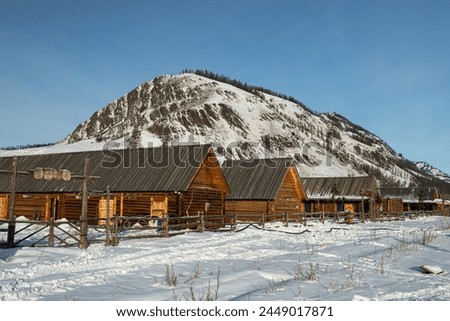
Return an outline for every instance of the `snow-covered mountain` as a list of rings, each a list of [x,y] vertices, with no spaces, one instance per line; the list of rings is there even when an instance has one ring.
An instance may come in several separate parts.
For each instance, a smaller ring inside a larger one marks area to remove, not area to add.
[[[418,184],[421,177],[428,177],[426,173],[409,161],[400,156],[385,142],[378,137],[340,115],[335,113],[325,113],[319,114],[311,111],[302,104],[281,98],[250,86],[234,86],[229,83],[191,73],[161,76],[142,84],[128,93],[99,110],[64,139],[63,143],[68,144],[88,140],[102,142],[120,141],[133,146],[157,146],[167,142],[172,144],[193,143],[212,143],[220,157],[241,158],[295,156],[301,176],[346,176],[375,175],[383,184],[409,186]]]
[[[253,87],[225,77],[203,72],[161,76],[142,84],[125,95],[101,108],[58,144],[33,149],[31,153],[48,153],[99,149],[116,146],[145,147],[173,144],[211,143],[214,147],[219,159],[232,158],[279,157],[294,156],[301,176],[351,176],[374,175],[383,186],[438,185],[443,182],[436,179],[436,171],[427,171],[399,155],[385,142],[380,138],[336,113],[315,113],[295,99],[258,87]],[[30,154],[28,150],[8,152],[16,154]],[[437,178],[446,178],[444,173]],[[449,183],[445,187],[450,191]]]
[[[443,172],[439,169],[435,167],[424,161],[418,161],[420,162],[415,162],[416,165],[419,169],[420,170],[425,172],[432,176],[437,178],[448,183],[450,183],[450,175],[447,174]]]

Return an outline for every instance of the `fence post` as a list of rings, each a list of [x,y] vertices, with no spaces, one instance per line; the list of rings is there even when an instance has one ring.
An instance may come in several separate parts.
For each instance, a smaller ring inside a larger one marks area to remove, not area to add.
[[[164,214],[163,217],[163,235],[164,237],[168,237],[169,235],[169,223],[168,214]]]
[[[54,218],[52,217],[51,216],[50,221],[49,229],[48,244],[51,247],[55,246],[54,245]]]
[[[113,220],[112,241],[112,245],[114,246],[117,246],[118,244],[118,239],[117,235],[118,231],[118,216],[116,215],[114,215]]]
[[[284,214],[284,216],[285,226],[288,227],[289,225],[289,215],[286,211]]]
[[[106,246],[110,246],[112,242],[111,239],[111,231],[110,226],[111,220],[108,216],[106,219],[105,242],[104,245]]]
[[[233,214],[232,219],[233,220],[232,225],[232,231],[235,231],[236,230],[237,220],[237,214],[235,214],[237,213]]]
[[[354,214],[353,212],[349,212],[347,216],[348,224],[352,224],[354,219]]]
[[[48,241],[48,245],[52,247],[54,246],[54,242],[55,236],[54,232],[55,218],[56,215],[55,210],[55,199],[52,198],[51,200],[50,207],[51,205],[50,215],[49,234]]]
[[[205,224],[204,215],[202,212],[200,215],[200,230],[202,234],[205,230]]]
[[[266,217],[266,213],[264,211],[261,217],[261,225],[264,229],[265,225]]]
[[[109,246],[111,245],[110,226],[110,187],[108,184],[107,188],[106,203],[106,228],[105,233],[106,235],[105,246]]]

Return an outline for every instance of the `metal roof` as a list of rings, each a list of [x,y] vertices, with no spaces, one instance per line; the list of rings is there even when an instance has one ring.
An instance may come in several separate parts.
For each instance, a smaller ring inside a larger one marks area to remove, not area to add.
[[[288,168],[293,166],[291,158],[281,158],[279,159],[264,159],[242,160],[226,160],[222,165],[222,170],[227,181],[230,187],[231,193],[226,199],[241,200],[274,200],[276,197],[285,177]]]
[[[403,200],[403,202],[414,203],[419,202],[419,198],[423,202],[428,202],[433,201],[440,198],[439,190],[435,187],[413,187],[411,188],[380,188],[380,193],[383,198],[399,198]]]
[[[27,171],[32,175],[19,175],[16,184],[16,191],[20,193],[44,193],[67,192],[77,192],[81,190],[81,180],[64,181],[60,180],[38,180],[33,177],[33,169],[41,168],[67,169],[74,175],[83,175],[85,158],[89,158],[89,175],[101,177],[90,181],[89,191],[105,191],[109,184],[111,191],[122,192],[147,192],[186,191],[204,160],[212,150],[210,145],[194,145],[192,146],[184,146],[131,149],[94,151],[40,155],[18,156],[18,171]],[[0,192],[9,192],[11,181],[10,175],[0,174]],[[11,170],[12,164],[12,157],[0,157],[0,170]]]
[[[361,200],[362,192],[367,191],[376,192],[377,186],[375,178],[368,176],[364,176],[360,177],[314,177],[302,178],[302,183],[308,199],[314,199],[318,200],[321,199],[326,200],[333,199],[333,189],[334,191],[334,198],[344,198],[350,200]]]

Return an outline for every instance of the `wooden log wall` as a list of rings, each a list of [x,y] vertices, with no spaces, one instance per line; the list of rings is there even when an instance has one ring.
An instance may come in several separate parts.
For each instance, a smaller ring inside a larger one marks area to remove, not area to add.
[[[286,176],[282,184],[275,200],[270,202],[268,214],[268,220],[270,220],[270,213],[280,214],[281,213],[295,213],[304,212],[304,206],[302,202],[305,198],[302,194],[302,190],[300,185],[300,181],[296,179],[293,169],[291,168],[286,172]]]
[[[49,218],[50,214],[49,215],[50,208],[49,199],[45,197],[33,196],[27,196],[24,198],[25,195],[16,195],[14,202],[14,209],[16,217],[23,216],[31,220],[44,220],[48,216]]]
[[[236,220],[241,221],[250,222],[255,221],[255,214],[264,215],[268,213],[269,209],[269,203],[266,201],[244,200],[226,200],[225,205],[225,213],[230,214],[236,214]]]
[[[178,205],[175,216],[197,216],[201,214],[205,215],[206,219],[207,228],[214,228],[213,225],[219,227],[224,224],[223,215],[225,211],[225,195],[229,193],[229,189],[217,159],[212,151],[210,151],[193,179],[187,191],[179,194],[175,203]],[[208,220],[207,215],[216,217]]]
[[[73,195],[65,195],[59,198],[58,211],[58,218],[65,218],[69,220],[79,220],[81,215],[82,205],[82,201],[81,197]],[[87,215],[89,220],[96,220],[99,216],[99,204],[100,196],[90,196],[88,200],[88,211]],[[94,222],[90,221],[89,223],[91,224]]]
[[[182,211],[181,215],[190,216],[196,216],[201,214],[215,216],[219,216],[223,215],[224,211],[224,197],[223,193],[219,190],[208,188],[192,188],[183,194]]]
[[[225,194],[228,192],[228,187],[219,164],[218,163],[216,158],[213,153],[209,153],[207,157],[206,157],[196,175],[190,185],[188,189],[203,188],[207,187],[218,190]]]
[[[44,196],[39,195],[35,196],[27,195],[16,195],[14,203],[16,217],[23,216],[29,219],[36,220],[43,220],[50,216],[49,214],[50,208],[49,199]]]
[[[343,203],[339,199],[334,202],[330,200],[316,201],[311,201],[311,212],[335,212],[339,211],[350,212],[361,212],[361,201],[346,201]],[[365,212],[367,212],[370,210],[367,208],[365,208]]]
[[[222,227],[225,223],[223,216],[225,211],[224,193],[220,190],[208,188],[191,188],[184,194],[181,215],[204,215],[206,228],[213,229]]]
[[[79,220],[81,213],[81,198],[75,195],[51,194],[16,194],[15,201],[15,209],[16,217],[20,216],[24,216],[28,219],[47,221],[50,220],[51,214],[54,211],[54,219],[60,219],[65,218],[69,220]],[[99,197],[89,197],[88,208],[88,218],[98,218],[98,207]],[[0,198],[8,203],[6,195]]]
[[[331,201],[313,201],[311,204],[311,212],[336,212],[337,210],[337,204]]]
[[[402,212],[403,210],[403,203],[402,199],[396,198],[390,198],[388,199],[384,199],[382,205],[383,203],[383,211],[390,212]]]
[[[152,199],[157,200],[164,198],[167,198],[167,214],[170,216],[176,216],[178,212],[177,198],[177,194],[171,192],[166,193],[116,193],[115,197],[116,199],[115,209],[115,213],[120,216],[147,216],[151,215],[151,209]]]
[[[150,216],[150,196],[145,194],[125,194],[122,203],[122,209],[121,216]]]
[[[45,195],[23,194],[16,194],[15,199],[15,211],[16,217],[23,216],[29,219],[39,219],[43,220],[48,215],[49,209],[49,205],[48,200]],[[0,219],[8,219],[9,203],[9,195],[4,194],[0,196]]]

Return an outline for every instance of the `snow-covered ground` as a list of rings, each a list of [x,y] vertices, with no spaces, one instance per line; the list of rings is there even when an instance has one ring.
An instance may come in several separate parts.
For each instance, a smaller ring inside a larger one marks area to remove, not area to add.
[[[0,300],[16,301],[43,300],[149,301],[232,300],[269,301],[314,300],[322,301],[379,300],[422,300],[445,301],[450,299],[450,217],[426,217],[398,222],[363,223],[351,225],[311,222],[306,227],[295,223],[286,228],[280,223],[267,224],[264,229],[258,226],[240,225],[235,232],[219,232],[189,233],[168,238],[157,238],[121,241],[117,247],[107,247],[100,243],[93,243],[85,250],[74,247],[24,247],[9,249],[0,249]],[[424,274],[419,267],[424,264],[442,267],[444,274]]]

